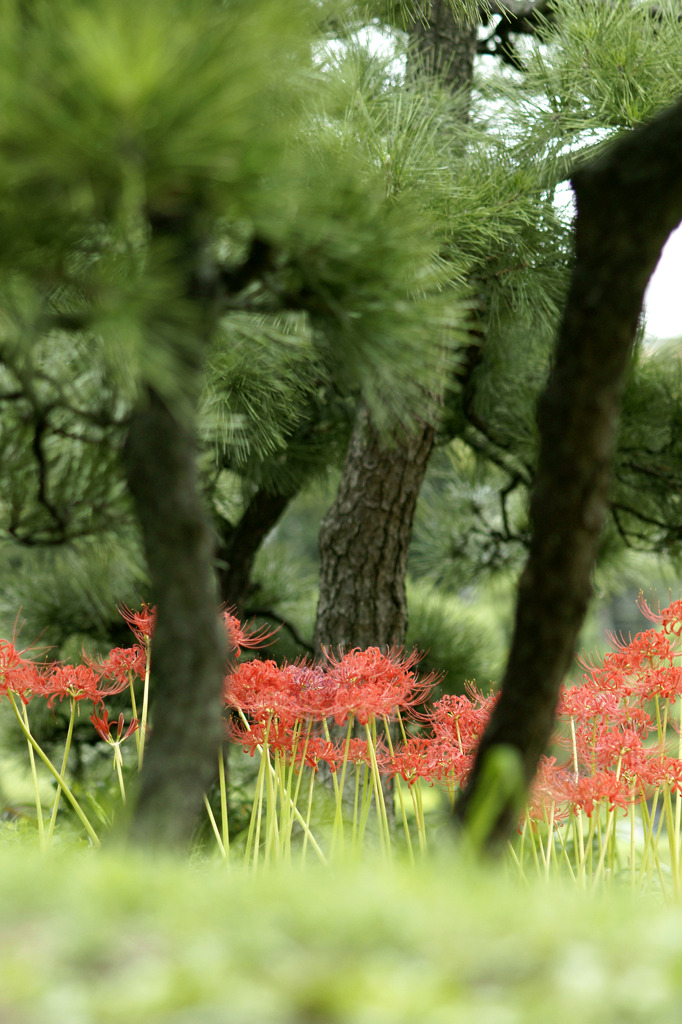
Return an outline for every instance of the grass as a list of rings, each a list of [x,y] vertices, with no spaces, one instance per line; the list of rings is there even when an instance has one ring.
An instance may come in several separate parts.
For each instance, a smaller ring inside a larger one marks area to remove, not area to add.
[[[276,1024],[373,1024],[377,1022],[440,1024],[541,1024],[678,1021],[682,980],[682,909],[613,894],[585,895],[555,883],[522,885],[497,868],[480,869],[463,862],[454,849],[418,867],[367,860],[330,869],[235,871],[213,862],[158,861],[121,851],[53,853],[46,859],[19,846],[0,850],[0,900],[3,910],[0,934],[0,1019],[5,1024],[138,1024]]]

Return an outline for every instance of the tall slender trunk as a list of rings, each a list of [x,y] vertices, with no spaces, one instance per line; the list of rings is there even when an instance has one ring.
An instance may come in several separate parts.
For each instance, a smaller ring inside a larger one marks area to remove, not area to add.
[[[430,422],[416,426],[416,432],[383,441],[372,426],[366,407],[360,404],[337,496],[322,524],[320,535],[320,593],[315,633],[315,647],[338,645],[387,647],[404,643],[407,624],[405,575],[415,507],[434,442],[434,428]],[[432,0],[424,6],[425,23],[415,22],[412,41],[418,64],[425,64],[432,73],[444,76],[452,87],[462,89],[465,95],[470,91],[477,32],[474,26],[457,24],[444,0]],[[463,117],[468,103],[463,102]]]
[[[225,523],[219,528],[216,555],[217,576],[221,602],[234,609],[239,617],[243,614],[253,587],[251,580],[251,572],[256,554],[265,538],[281,517],[294,494],[280,493],[275,494],[259,489],[252,497],[238,522],[233,526]]]
[[[519,585],[514,636],[498,704],[480,744],[471,779],[454,811],[459,821],[472,826],[479,808],[489,801],[491,777],[485,766],[495,775],[494,749],[505,746],[515,751],[526,785],[531,781],[551,733],[560,685],[569,665],[591,593],[591,577],[607,505],[624,378],[637,329],[645,289],[667,237],[682,217],[682,101],[642,128],[626,135],[600,158],[573,176],[578,210],[575,245],[575,265],[551,375],[539,408],[540,454],[531,502],[532,540],[527,564]],[[505,793],[505,780],[499,777],[499,804],[488,821],[474,823],[491,846],[514,831],[521,792]]]
[[[140,408],[132,418],[124,453],[125,472],[141,526],[157,614],[152,646],[152,733],[145,757],[130,834],[133,841],[169,848],[187,847],[201,810],[203,793],[212,781],[223,736],[221,694],[226,665],[225,639],[217,612],[218,600],[213,569],[212,531],[201,501],[194,438],[154,391],[147,406]]]

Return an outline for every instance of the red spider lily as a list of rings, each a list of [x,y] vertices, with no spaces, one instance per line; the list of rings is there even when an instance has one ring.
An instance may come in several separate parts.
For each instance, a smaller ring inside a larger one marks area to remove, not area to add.
[[[236,722],[231,723],[228,734],[230,741],[242,747],[244,751],[252,756],[257,752],[258,748],[267,745],[270,750],[283,754],[289,754],[296,743],[298,736],[297,732],[287,723],[282,723],[271,719],[254,722],[250,727]]]
[[[135,645],[129,648],[115,648],[110,651],[106,658],[101,661],[95,661],[86,657],[84,661],[104,678],[110,679],[120,686],[120,691],[129,685],[132,677],[144,678],[146,669],[147,653],[142,645]],[[110,692],[121,692],[116,689]]]
[[[300,684],[296,677],[285,671],[273,661],[263,661],[255,659],[238,666],[224,681],[223,696],[225,704],[257,719],[265,719],[271,715],[292,723],[298,717]]]
[[[577,743],[579,758],[583,764],[591,768],[605,769],[614,768],[618,765],[622,767],[624,758],[629,758],[628,765],[633,766],[638,763],[637,756],[643,749],[642,739],[638,733],[631,729],[611,729],[604,727],[591,734],[589,730],[579,730],[577,734]]]
[[[567,765],[557,763],[556,758],[543,755],[540,760],[537,772],[532,785],[526,810],[526,816],[531,823],[547,821],[550,817],[556,822],[560,822],[568,816],[568,807],[565,802],[566,787],[570,782],[571,775]]]
[[[117,721],[109,721],[108,714],[108,710],[105,708],[101,717],[91,713],[90,719],[97,732],[104,741],[112,745],[117,746],[134,733],[139,728],[139,722],[137,718],[132,718],[124,733],[124,717],[123,713],[120,714]],[[111,730],[116,727],[116,738],[112,737]]]
[[[581,686],[564,687],[561,692],[558,704],[557,713],[572,718],[577,722],[592,721],[596,719],[604,722],[608,720],[621,723],[627,721],[627,707],[622,704],[622,697],[617,693],[610,690],[605,691],[598,689],[591,681]]]
[[[658,785],[664,784],[670,787],[671,792],[675,792],[682,793],[682,760],[674,757],[663,757],[658,762],[651,763],[652,774],[657,771],[658,773],[656,781]]]
[[[330,741],[319,737],[310,737],[306,742],[300,743],[295,753],[295,763],[299,766],[307,766],[317,773],[321,762],[326,764],[331,772],[335,774],[343,759],[343,749]]]
[[[643,615],[651,621],[663,626],[663,631],[667,634],[672,634],[678,637],[682,635],[682,600],[678,600],[673,602],[663,610],[656,612],[647,604],[642,592],[640,592],[637,601],[637,605]]]
[[[356,737],[340,745],[340,749],[347,762],[357,765],[372,765],[372,758],[367,739],[363,739]],[[378,763],[384,761],[383,746],[378,759]],[[375,757],[377,752],[375,747]]]
[[[599,771],[589,776],[576,777],[567,776],[562,788],[564,799],[568,801],[571,811],[576,814],[583,809],[589,818],[592,814],[596,804],[606,801],[611,812],[617,807],[627,809],[631,803],[632,796],[626,780],[622,776],[617,778],[614,772]]]
[[[682,691],[682,667],[670,665],[659,668],[650,669],[638,680],[637,691],[639,697],[643,700],[649,700],[657,696],[674,703],[677,697]]]
[[[52,708],[58,698],[60,702],[66,697],[73,698],[77,701],[90,700],[96,705],[101,704],[106,697],[119,693],[128,686],[128,678],[113,678],[108,684],[104,682],[103,667],[94,663],[75,666],[68,664],[53,663],[46,672],[41,674],[35,686],[35,693],[48,698],[48,707]]]
[[[627,696],[634,692],[636,681],[632,664],[628,655],[616,652],[611,652],[605,656],[601,665],[596,666],[580,657],[576,659],[579,665],[585,669],[586,673],[583,677],[593,690],[599,692],[614,692],[620,696]]]
[[[226,609],[221,613],[230,645],[235,657],[239,658],[242,649],[255,649],[264,645],[266,641],[272,637],[276,631],[269,631],[265,626],[252,633],[247,633],[242,624],[232,610]]]
[[[18,652],[13,641],[6,640],[0,640],[0,697],[10,692],[17,694],[26,705],[39,684],[40,676],[38,668],[33,661],[24,657],[24,652]]]
[[[75,666],[68,664],[60,664],[54,663],[45,673],[40,676],[40,680],[35,689],[36,693],[48,698],[48,707],[52,709],[57,698],[60,702],[66,697],[72,698],[77,701],[90,700],[96,704],[101,702],[107,691],[101,691],[99,687],[100,675],[93,667],[86,665]]]
[[[429,761],[428,765],[429,773],[428,777],[431,781],[443,784],[451,793],[457,786],[461,787],[465,785],[472,768],[475,754],[462,752],[457,743],[431,738],[430,742]]]
[[[365,650],[355,649],[338,658],[325,651],[329,665],[328,674],[337,687],[333,715],[337,724],[344,724],[351,713],[360,724],[366,724],[373,718],[393,718],[397,712],[408,712],[424,701],[435,685],[436,679],[431,676],[418,683],[412,670],[420,656],[415,652],[409,655],[398,649],[384,653],[374,646]]]
[[[604,657],[604,669],[617,668],[624,672],[632,673],[644,667],[652,666],[657,660],[665,660],[672,664],[673,658],[679,654],[671,645],[670,641],[664,633],[651,629],[640,633],[627,643],[619,639],[613,634],[609,634],[609,639],[617,649]]]
[[[292,686],[291,693],[297,693],[298,716],[315,721],[320,721],[333,715],[335,707],[338,687],[337,682],[320,667],[307,665],[304,661],[296,664],[284,666],[282,670]]]
[[[144,646],[148,646],[154,631],[157,613],[156,606],[150,606],[143,602],[142,609],[138,612],[130,609],[123,604],[118,607],[119,612],[128,624],[131,630],[138,640]]]
[[[493,707],[498,695],[485,697],[472,687],[472,696],[447,694],[436,702],[428,719],[436,739],[456,745],[460,753],[470,753],[475,747],[489,719]]]
[[[433,742],[427,737],[410,737],[402,746],[395,751],[389,762],[388,773],[391,778],[398,774],[410,786],[414,785],[419,779],[427,779],[432,783],[434,772],[433,755],[434,749]]]

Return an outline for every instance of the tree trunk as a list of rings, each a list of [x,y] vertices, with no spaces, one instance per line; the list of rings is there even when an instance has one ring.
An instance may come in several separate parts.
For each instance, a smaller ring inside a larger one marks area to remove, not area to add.
[[[254,559],[262,542],[280,518],[294,494],[273,494],[260,489],[252,497],[238,522],[233,527],[224,522],[219,532],[219,540],[216,555],[217,576],[221,601],[230,608],[234,608],[238,617],[242,616],[253,587],[250,577]]]
[[[473,68],[477,42],[477,27],[473,25],[463,25],[455,20],[452,10],[444,0],[424,0],[420,6],[421,17],[416,20],[410,32],[412,42],[420,61],[422,71],[442,78],[447,85],[454,90],[462,89],[467,95],[466,99],[467,117],[469,103],[468,98],[473,77]]]
[[[427,425],[420,428],[408,441],[389,447],[378,437],[364,404],[359,410],[336,498],[320,529],[321,583],[315,638],[316,651],[333,644],[348,648],[357,647],[401,645],[404,640],[407,618],[404,579],[416,501],[433,443],[433,428]]]
[[[366,408],[361,403],[346,459],[338,494],[320,529],[320,593],[315,633],[315,651],[330,645],[387,647],[404,643],[407,624],[405,575],[415,507],[434,441],[434,428],[429,422],[417,426],[415,434],[383,443],[372,426]],[[476,39],[476,27],[459,25],[443,0],[433,0],[424,6],[425,25],[416,21],[413,31],[415,53],[426,59],[431,73],[444,75],[452,88],[461,88],[467,95],[470,90]]]
[[[141,527],[158,614],[152,644],[152,731],[140,779],[140,787],[130,831],[132,840],[166,848],[186,848],[192,836],[202,805],[202,796],[215,775],[218,751],[223,738],[221,693],[226,667],[225,639],[217,612],[218,599],[212,565],[213,548],[212,533],[200,496],[194,439],[154,392],[147,407],[139,409],[132,418],[124,453],[125,471]]]
[[[646,286],[668,235],[682,218],[682,102],[642,128],[623,137],[604,156],[573,176],[578,209],[574,273],[560,332],[554,366],[539,408],[540,454],[531,502],[532,541],[528,561],[519,585],[515,629],[500,700],[481,742],[471,779],[454,812],[459,820],[470,827],[480,802],[482,769],[496,761],[487,756],[502,745],[518,752],[526,785],[531,781],[551,734],[559,688],[569,665],[591,592],[591,576],[605,514],[616,439],[622,387],[636,332]],[[503,798],[487,826],[485,840],[491,845],[508,836],[515,826],[519,793]]]

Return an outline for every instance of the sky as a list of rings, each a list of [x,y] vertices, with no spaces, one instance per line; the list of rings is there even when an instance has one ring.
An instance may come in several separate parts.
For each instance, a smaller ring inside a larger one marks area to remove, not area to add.
[[[661,340],[672,337],[682,336],[682,225],[670,237],[649,285],[645,298],[646,320],[646,333]]]

